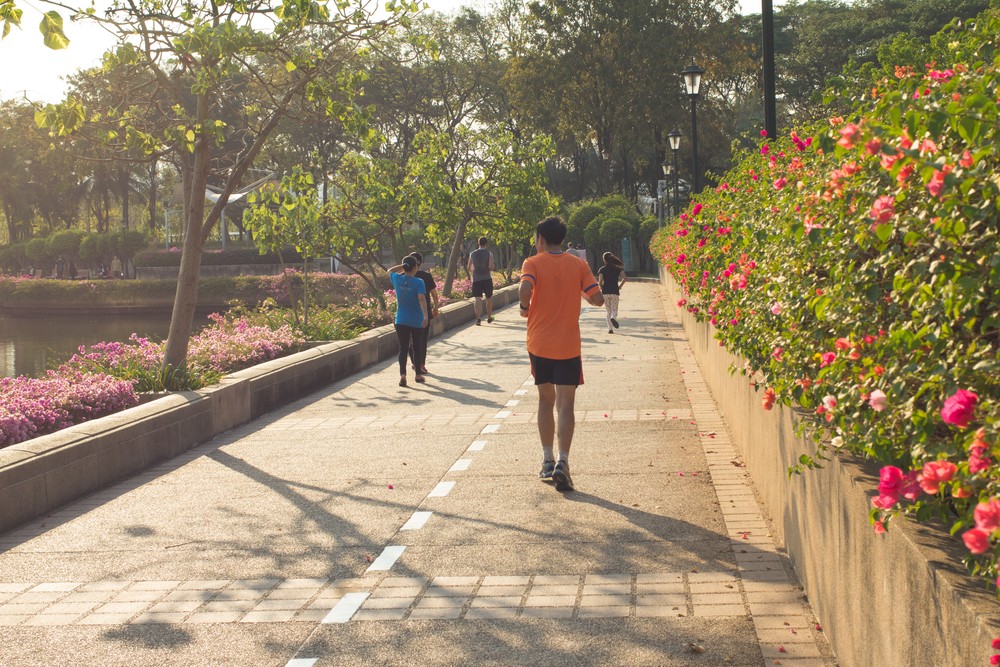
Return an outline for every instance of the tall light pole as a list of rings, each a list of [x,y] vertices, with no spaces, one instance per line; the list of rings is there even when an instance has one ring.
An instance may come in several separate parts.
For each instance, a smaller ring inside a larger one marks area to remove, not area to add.
[[[673,208],[676,204],[671,205],[670,187],[669,178],[673,172],[673,166],[666,157],[661,164],[661,168],[664,178],[661,182],[664,184],[663,192],[666,196],[666,200],[668,205],[668,210],[673,216]],[[661,208],[660,227],[663,227],[662,203]]]
[[[692,160],[693,186],[695,194],[700,191],[700,182],[698,158],[697,121],[696,112],[697,102],[700,92],[701,80],[705,70],[693,63],[681,72],[683,76],[686,90],[691,102],[692,134]]]
[[[607,148],[606,148],[601,151],[603,169],[604,183],[604,194],[606,195],[610,194],[610,153]]]
[[[765,129],[770,140],[775,140],[777,135],[776,116],[775,56],[774,49],[774,17],[772,0],[762,0],[762,45],[763,67],[764,102]]]
[[[678,154],[682,135],[678,129],[674,128],[667,135],[669,145],[673,155],[673,163],[672,168],[674,184],[674,194],[673,203],[675,214],[679,211],[680,207],[679,192],[679,185]]]

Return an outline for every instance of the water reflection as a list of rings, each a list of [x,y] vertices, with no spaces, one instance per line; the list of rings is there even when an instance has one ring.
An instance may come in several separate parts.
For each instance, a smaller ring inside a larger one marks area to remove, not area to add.
[[[90,345],[104,341],[126,341],[133,332],[156,341],[166,338],[169,328],[170,314],[156,315],[97,315],[52,317],[20,317],[0,316],[0,376],[26,375],[36,377],[66,360],[75,353],[80,345]],[[196,331],[207,322],[205,316],[198,316],[195,322]]]

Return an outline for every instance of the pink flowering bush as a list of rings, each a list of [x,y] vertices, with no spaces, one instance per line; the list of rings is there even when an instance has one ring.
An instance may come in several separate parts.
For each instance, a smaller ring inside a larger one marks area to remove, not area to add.
[[[920,72],[902,66],[856,100],[852,114],[798,129],[783,137],[765,137],[759,148],[748,152],[715,190],[703,193],[692,207],[654,238],[651,248],[682,289],[684,308],[713,325],[719,341],[745,361],[755,384],[764,391],[764,410],[778,402],[801,409],[803,430],[815,436],[816,452],[791,465],[793,473],[814,466],[840,447],[882,463],[882,471],[869,518],[880,533],[896,513],[943,521],[966,549],[970,570],[995,577],[1000,549],[1000,465],[1000,210],[1000,129],[999,14],[990,12],[964,28],[951,28],[936,39],[934,59]]]
[[[41,435],[54,432],[75,424],[117,412],[137,404],[139,400],[131,382],[106,375],[77,372],[60,373],[50,370],[45,377],[35,379],[22,376],[14,378],[0,378],[0,447],[11,445]]]

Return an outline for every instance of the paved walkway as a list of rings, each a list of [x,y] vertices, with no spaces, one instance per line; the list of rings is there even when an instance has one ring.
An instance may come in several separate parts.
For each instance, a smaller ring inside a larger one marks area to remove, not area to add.
[[[138,477],[64,508],[46,519],[0,537],[0,665],[274,665],[291,667],[373,665],[834,665],[828,645],[786,560],[774,545],[751,488],[673,314],[655,283],[629,283],[623,291],[620,331],[607,334],[602,308],[583,312],[585,384],[577,394],[577,431],[571,460],[577,491],[564,496],[536,478],[540,457],[535,422],[536,399],[524,349],[524,323],[514,307],[499,312],[495,324],[466,327],[431,341],[428,384],[400,388],[395,363],[386,362],[257,420]]]

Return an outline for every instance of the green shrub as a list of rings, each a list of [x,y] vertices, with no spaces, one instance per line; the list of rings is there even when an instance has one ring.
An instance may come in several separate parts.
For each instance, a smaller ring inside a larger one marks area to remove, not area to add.
[[[586,230],[590,223],[597,217],[604,213],[604,209],[599,205],[592,203],[584,203],[575,208],[570,215],[567,224],[567,242],[571,242],[577,244],[586,243]]]
[[[817,453],[789,463],[792,473],[817,466],[832,450],[845,449],[881,462],[882,472],[869,518],[877,531],[885,531],[889,518],[901,511],[919,520],[942,520],[967,546],[970,571],[996,577],[1000,545],[998,526],[988,518],[1000,512],[1000,211],[1000,101],[1000,14],[994,12],[967,26],[948,29],[920,72],[904,66],[866,91],[850,116],[803,128],[787,137],[762,142],[754,153],[746,153],[715,191],[705,193],[671,226],[656,234],[651,247],[682,287],[684,297],[679,304],[714,326],[716,338],[747,363],[743,369],[763,392],[765,410],[777,402],[797,406],[807,414],[802,427],[816,437]]]

